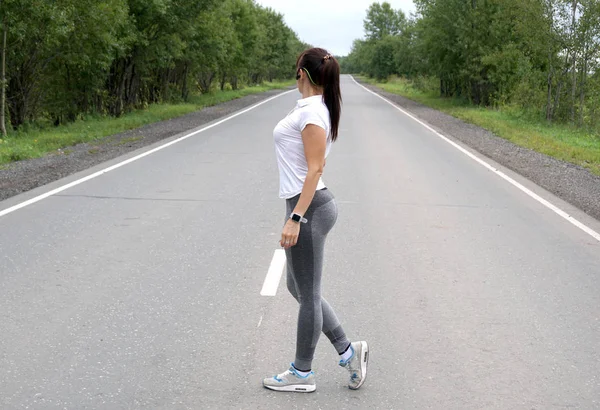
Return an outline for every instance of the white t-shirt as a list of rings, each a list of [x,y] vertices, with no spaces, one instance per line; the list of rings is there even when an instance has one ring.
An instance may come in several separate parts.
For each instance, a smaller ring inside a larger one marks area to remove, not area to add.
[[[329,111],[323,100],[323,96],[318,95],[299,100],[295,108],[281,121],[277,125],[274,130],[275,147],[280,176],[280,198],[289,199],[301,193],[308,170],[301,133],[310,123],[324,129],[327,137],[325,158],[328,156],[332,143],[330,135],[331,128]],[[325,183],[320,179],[316,190],[325,189]]]

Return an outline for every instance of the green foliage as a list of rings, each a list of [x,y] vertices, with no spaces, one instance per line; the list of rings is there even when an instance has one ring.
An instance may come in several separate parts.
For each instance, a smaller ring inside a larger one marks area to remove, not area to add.
[[[368,9],[366,18],[364,21],[364,26],[367,38],[370,40],[380,40],[391,35],[398,35],[403,29],[406,22],[406,18],[404,14],[401,10],[393,10],[391,6],[388,2],[383,2],[382,4],[374,3]]]
[[[512,106],[525,109],[549,121],[569,122],[580,127],[598,127],[598,107],[600,64],[600,2],[596,0],[414,0],[418,13],[406,21],[400,11],[394,11],[388,3],[374,3],[367,9],[365,23],[366,40],[356,40],[351,53],[343,61],[344,72],[360,73],[382,80],[394,74],[412,79],[427,77],[438,79],[438,93],[444,97],[458,97],[477,105],[500,107]]]
[[[53,123],[57,125],[72,122],[92,113],[119,117],[135,109],[147,107],[151,104],[172,101],[186,101],[198,91],[209,94],[216,88],[237,90],[245,85],[258,84],[265,79],[292,78],[296,57],[305,46],[285,23],[281,15],[250,0],[1,0],[0,22],[4,21],[8,30],[7,65],[7,102],[9,123],[14,130],[33,122]]]
[[[372,61],[372,66],[371,70],[374,76],[379,79],[383,79],[387,78],[391,75],[396,73],[396,69],[397,65],[396,60],[396,55],[399,50],[398,37],[387,36],[376,42],[373,48]]]

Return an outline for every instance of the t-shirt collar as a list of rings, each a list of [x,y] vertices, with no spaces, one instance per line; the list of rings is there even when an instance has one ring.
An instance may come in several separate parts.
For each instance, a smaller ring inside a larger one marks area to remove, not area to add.
[[[303,99],[298,100],[298,107],[304,107],[311,104],[318,102],[322,102],[323,99],[323,95],[316,95]]]

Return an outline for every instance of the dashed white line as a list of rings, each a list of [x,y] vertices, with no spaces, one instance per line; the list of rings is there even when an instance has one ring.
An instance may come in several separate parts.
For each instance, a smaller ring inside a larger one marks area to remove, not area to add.
[[[352,80],[363,89],[381,99],[404,114],[420,124],[427,129],[469,157],[488,169],[514,186],[526,194],[557,214],[598,241],[600,241],[600,234],[570,215],[569,214],[532,191],[510,177],[503,172],[495,168],[487,162],[472,153],[432,128],[432,127],[425,123],[387,99],[360,84],[351,76]]]
[[[50,191],[6,209],[0,211],[0,217],[1,217],[33,204],[90,180],[94,179],[102,175],[124,166],[178,143],[198,134],[213,128],[230,120],[246,113],[281,96],[297,91],[291,90],[276,95],[270,98],[208,126],[179,138],[136,156],[92,174]]]
[[[267,275],[266,275],[262,289],[260,293],[263,296],[275,296],[277,292],[283,271],[285,267],[286,261],[286,257],[284,249],[277,249],[274,253]]]

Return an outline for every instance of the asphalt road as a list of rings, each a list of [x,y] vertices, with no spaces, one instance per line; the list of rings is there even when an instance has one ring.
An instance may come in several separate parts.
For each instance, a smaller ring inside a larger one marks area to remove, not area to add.
[[[297,306],[282,281],[274,298],[259,295],[279,237],[286,204],[277,198],[278,181],[271,129],[294,106],[298,93],[290,93],[178,143],[23,208],[0,217],[0,409],[347,409],[600,409],[600,242],[496,175],[430,131],[346,78],[342,81],[345,103],[339,143],[335,144],[325,170],[325,182],[336,196],[341,214],[328,242],[323,290],[353,340],[367,340],[372,350],[368,381],[359,392],[346,389],[347,375],[325,337],[321,339],[314,366],[317,376],[317,393],[302,395],[270,392],[261,387],[262,378],[285,370],[293,358]],[[1,203],[1,210],[125,160],[128,156]],[[513,177],[598,232],[600,224],[512,173]]]

